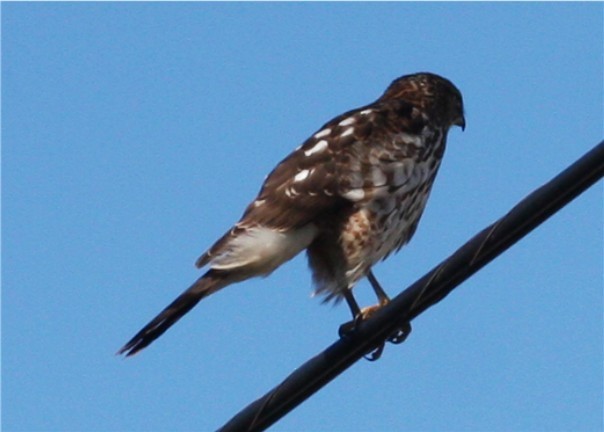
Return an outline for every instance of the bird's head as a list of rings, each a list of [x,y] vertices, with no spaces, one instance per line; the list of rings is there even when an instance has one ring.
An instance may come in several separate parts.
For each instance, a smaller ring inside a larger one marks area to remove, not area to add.
[[[461,93],[452,82],[447,79],[435,74],[425,72],[400,77],[393,82],[379,100],[402,99],[416,106],[432,120],[447,128],[454,126],[458,126],[465,130],[465,122],[463,100]]]

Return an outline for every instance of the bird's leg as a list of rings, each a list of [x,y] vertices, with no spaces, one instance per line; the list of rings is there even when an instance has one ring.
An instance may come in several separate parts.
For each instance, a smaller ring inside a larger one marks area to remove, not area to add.
[[[345,337],[353,332],[357,325],[362,319],[362,315],[361,310],[357,302],[352,293],[352,289],[347,288],[343,291],[343,295],[348,305],[351,312],[353,318],[352,320],[341,325],[339,329],[339,337]]]
[[[361,313],[363,319],[369,318],[374,313],[382,307],[386,305],[390,302],[390,299],[379,283],[374,275],[370,269],[367,275],[367,277],[378,299],[378,304],[370,306],[365,307],[360,310],[360,315]]]
[[[367,275],[369,281],[378,299],[378,304],[361,309],[354,297],[351,289],[345,289],[343,295],[352,313],[353,320],[340,326],[339,330],[339,334],[342,338],[350,335],[361,321],[368,318],[379,309],[389,303],[390,299],[377,280],[377,279],[370,269]],[[409,322],[405,323],[391,335],[386,340],[392,343],[397,344],[404,342],[411,332],[411,324]],[[364,357],[371,362],[379,359],[383,352],[385,343],[382,343]]]
[[[377,279],[371,270],[367,273],[367,277],[378,299],[379,304],[372,307],[367,308],[363,309],[362,314],[367,309],[374,308],[370,311],[372,312],[386,305],[390,302],[390,299],[377,280]],[[395,344],[399,344],[405,341],[411,332],[411,326],[409,322],[405,323],[391,335],[388,337],[388,341]]]
[[[344,292],[344,297],[349,307],[353,317],[353,320],[341,325],[339,329],[339,337],[344,338],[352,334],[359,323],[366,317],[363,312],[365,309],[361,310],[357,302],[352,293],[352,290],[347,288]],[[365,358],[370,361],[374,361],[380,358],[384,348],[385,343],[381,343],[379,346],[367,354]]]
[[[377,280],[375,276],[371,270],[367,273],[367,277],[378,299],[380,305],[385,305],[389,303],[390,299]]]
[[[357,302],[352,293],[352,290],[347,288],[344,292],[344,296],[352,314],[354,320],[358,320],[361,315],[361,310]]]

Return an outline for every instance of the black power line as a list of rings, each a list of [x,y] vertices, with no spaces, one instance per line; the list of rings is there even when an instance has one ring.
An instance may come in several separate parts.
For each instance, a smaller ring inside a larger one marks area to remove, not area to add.
[[[260,431],[266,429],[366,354],[380,347],[389,336],[428,308],[441,300],[460,284],[604,176],[604,140],[557,176],[522,200],[504,216],[480,232],[440,264],[410,286],[387,305],[358,326],[354,332],[339,340],[301,366],[276,387],[241,411],[219,430],[223,432],[234,431]]]

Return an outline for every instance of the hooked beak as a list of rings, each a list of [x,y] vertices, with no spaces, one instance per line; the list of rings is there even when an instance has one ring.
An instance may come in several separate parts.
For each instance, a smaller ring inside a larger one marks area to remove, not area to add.
[[[465,117],[463,116],[461,116],[457,121],[453,123],[454,125],[459,126],[464,132],[466,124],[465,121]]]

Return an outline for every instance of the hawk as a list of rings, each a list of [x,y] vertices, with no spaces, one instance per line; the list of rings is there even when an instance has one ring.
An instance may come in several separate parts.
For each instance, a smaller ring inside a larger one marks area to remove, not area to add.
[[[197,268],[207,267],[207,271],[119,350],[119,354],[133,355],[150,344],[203,299],[229,285],[257,276],[265,276],[306,249],[316,291],[328,300],[346,300],[355,319],[362,319],[365,310],[360,310],[351,290],[361,278],[368,277],[381,306],[390,300],[371,271],[373,265],[398,250],[410,240],[416,230],[444,153],[447,134],[451,126],[465,127],[462,93],[448,80],[432,73],[418,73],[397,78],[375,102],[347,112],[329,121],[275,167],[267,177],[257,197],[245,210],[240,220],[196,261]]]

